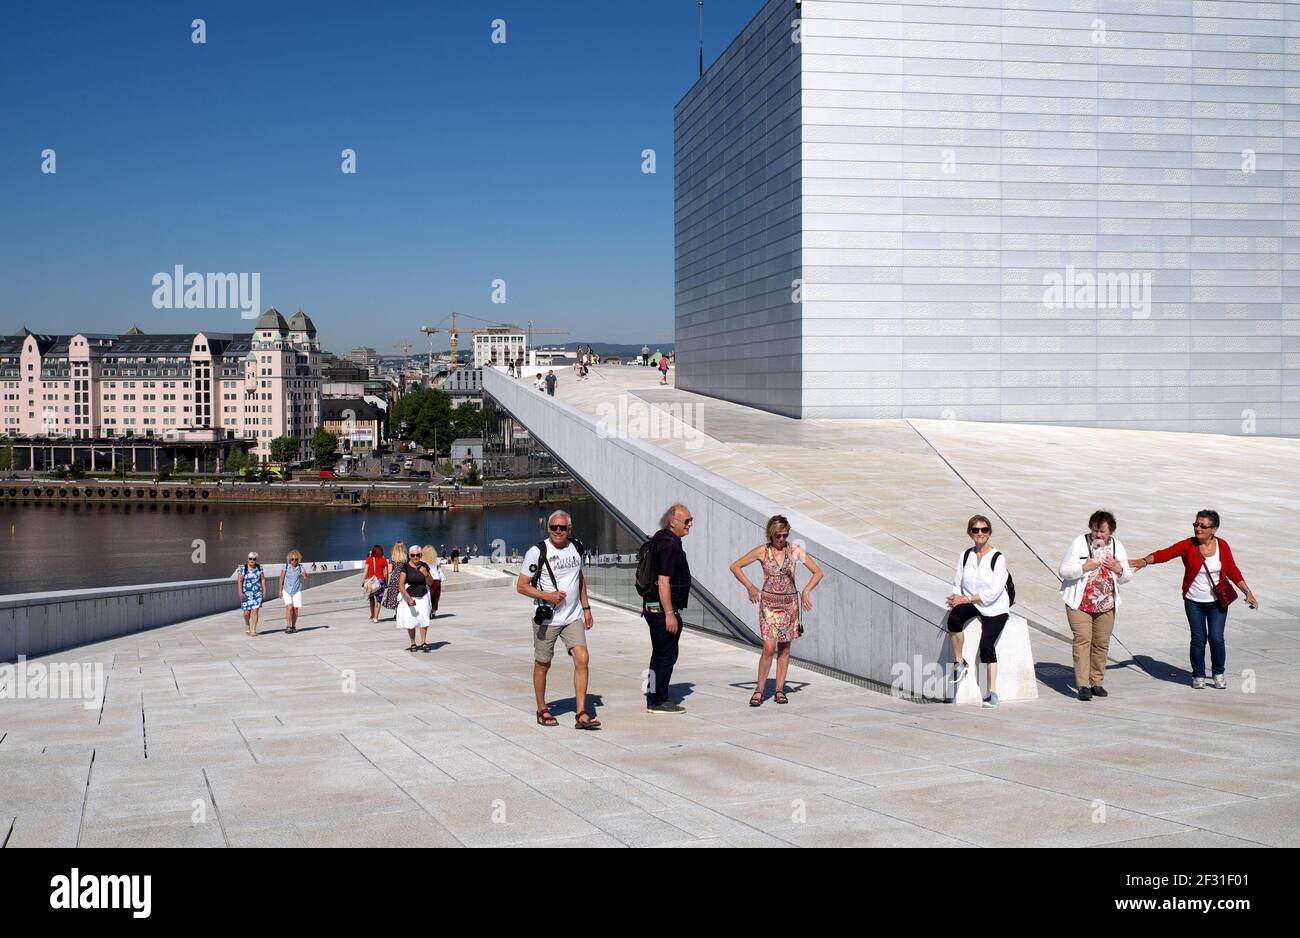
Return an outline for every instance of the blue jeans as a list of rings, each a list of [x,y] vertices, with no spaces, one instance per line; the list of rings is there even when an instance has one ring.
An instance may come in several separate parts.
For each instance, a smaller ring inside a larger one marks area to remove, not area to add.
[[[1193,677],[1205,677],[1204,656],[1207,634],[1211,653],[1212,673],[1218,675],[1225,674],[1226,658],[1225,633],[1227,610],[1220,608],[1215,602],[1202,603],[1185,598],[1185,609],[1191,630],[1190,660]]]

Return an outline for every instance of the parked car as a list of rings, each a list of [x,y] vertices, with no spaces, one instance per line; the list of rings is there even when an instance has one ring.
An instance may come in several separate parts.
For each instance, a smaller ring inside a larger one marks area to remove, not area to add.
[[[413,467],[413,462],[410,458],[404,461],[403,467],[406,471],[410,471]]]

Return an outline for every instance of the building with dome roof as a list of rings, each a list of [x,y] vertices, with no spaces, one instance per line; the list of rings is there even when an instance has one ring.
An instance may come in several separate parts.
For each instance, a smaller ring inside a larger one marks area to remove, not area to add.
[[[272,307],[257,320],[251,333],[208,332],[148,335],[135,326],[123,334],[42,335],[27,330],[0,339],[0,436],[14,438],[95,439],[226,440],[252,442],[251,454],[269,462],[271,440],[283,435],[298,439],[300,458],[310,457],[310,437],[321,424],[321,350],[314,322],[299,309],[288,321]]]

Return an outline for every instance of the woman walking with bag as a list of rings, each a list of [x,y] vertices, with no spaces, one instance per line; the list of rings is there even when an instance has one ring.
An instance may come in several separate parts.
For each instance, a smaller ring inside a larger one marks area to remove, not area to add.
[[[286,622],[285,634],[294,634],[297,630],[297,622],[303,603],[302,593],[307,585],[307,574],[301,564],[302,556],[300,551],[294,549],[286,556],[286,563],[280,578],[280,594],[285,604]]]
[[[374,545],[365,562],[363,587],[367,595],[370,609],[370,621],[377,623],[385,596],[389,571],[389,564],[380,545]]]
[[[774,701],[778,704],[788,704],[785,681],[788,670],[791,643],[803,632],[800,610],[811,611],[810,594],[823,576],[819,567],[799,546],[788,544],[790,528],[786,517],[778,515],[770,518],[766,525],[766,543],[751,550],[731,565],[731,572],[746,589],[751,603],[759,603],[760,632],[763,643],[755,691],[748,702],[751,707],[761,706],[773,656],[777,661]],[[758,561],[765,576],[761,590],[755,587],[743,573],[743,568]],[[801,596],[796,588],[795,571],[797,562],[803,562],[812,575]]]
[[[430,616],[429,584],[431,576],[430,567],[422,561],[423,549],[417,544],[410,548],[407,561],[398,570],[398,591],[402,597],[398,607],[397,626],[408,631],[411,643],[407,651],[414,652],[422,649],[426,654],[430,649],[426,639]],[[415,641],[417,629],[420,633],[420,642]]]
[[[1216,536],[1221,521],[1218,512],[1206,509],[1197,513],[1192,536],[1134,562],[1134,569],[1141,569],[1153,563],[1162,563],[1180,557],[1184,565],[1182,588],[1185,611],[1191,631],[1190,658],[1193,689],[1205,688],[1204,652],[1208,636],[1211,654],[1213,685],[1216,689],[1226,689],[1226,649],[1225,632],[1228,606],[1238,597],[1232,583],[1242,592],[1250,609],[1258,609],[1258,603],[1235,562],[1229,544]]]
[[[408,560],[407,550],[404,542],[400,541],[395,542],[390,552],[390,561],[388,576],[383,603],[383,608],[396,612],[401,598],[398,588],[398,581],[402,566]]]

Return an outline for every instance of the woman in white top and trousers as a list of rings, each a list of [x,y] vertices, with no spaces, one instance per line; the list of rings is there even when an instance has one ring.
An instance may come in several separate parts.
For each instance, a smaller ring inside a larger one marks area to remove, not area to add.
[[[1078,700],[1085,701],[1109,696],[1103,686],[1109,641],[1113,630],[1116,610],[1120,603],[1119,584],[1129,582],[1133,572],[1122,544],[1113,536],[1116,526],[1115,515],[1100,509],[1089,518],[1089,533],[1076,536],[1058,568],[1062,581],[1060,591],[1073,637],[1072,650]]]
[[[1006,591],[1008,576],[1006,558],[990,547],[991,522],[983,515],[975,515],[968,522],[968,533],[974,545],[958,557],[953,584],[953,594],[946,599],[949,611],[947,626],[954,653],[955,665],[951,680],[958,686],[970,667],[963,657],[964,639],[963,630],[970,621],[978,616],[981,622],[979,661],[985,664],[987,693],[983,699],[983,708],[997,707],[999,702],[996,692],[997,657],[995,645],[1009,618],[1010,601]]]

